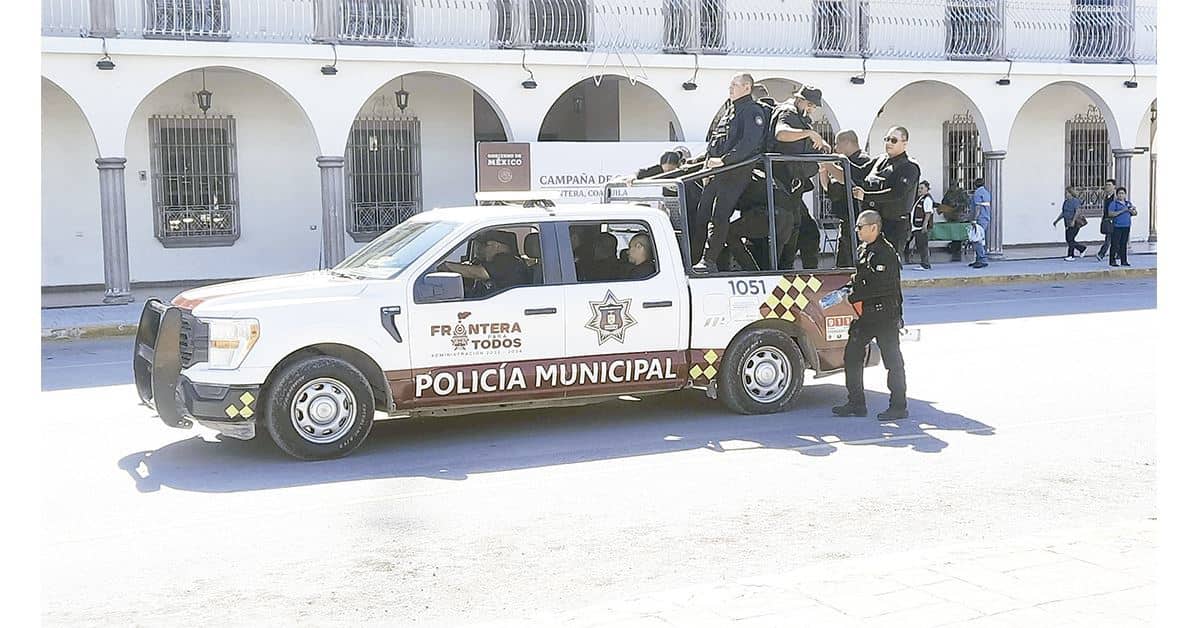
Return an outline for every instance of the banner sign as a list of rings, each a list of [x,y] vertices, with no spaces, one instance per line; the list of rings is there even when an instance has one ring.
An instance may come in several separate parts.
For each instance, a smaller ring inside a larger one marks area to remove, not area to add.
[[[514,143],[480,142],[477,146],[477,191],[485,192],[508,191],[530,191],[530,143]]]

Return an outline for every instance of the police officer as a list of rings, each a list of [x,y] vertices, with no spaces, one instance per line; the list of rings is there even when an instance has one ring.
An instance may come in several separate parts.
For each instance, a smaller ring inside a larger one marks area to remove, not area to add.
[[[860,186],[853,189],[853,196],[862,202],[862,208],[876,211],[882,216],[884,237],[895,247],[903,247],[907,241],[910,227],[908,213],[915,202],[917,186],[920,180],[920,167],[910,160],[906,151],[909,137],[906,127],[894,126],[889,129],[884,139],[885,153],[875,158],[867,175]]]
[[[476,243],[480,248],[480,259],[473,263],[443,262],[439,267],[440,271],[457,273],[468,279],[474,280],[477,287],[470,296],[475,297],[487,296],[525,282],[528,274],[526,264],[514,255],[513,246],[517,238],[510,231],[488,230],[476,238]]]
[[[754,82],[751,74],[734,75],[729,86],[729,96],[732,107],[718,124],[708,145],[706,167],[714,168],[743,161],[760,154],[766,122],[761,106],[752,100],[751,93]],[[697,221],[702,226],[712,221],[712,229],[705,241],[698,241],[704,230],[693,230],[693,250],[703,249],[702,259],[692,267],[699,274],[717,271],[717,258],[724,248],[728,235],[730,218],[738,200],[750,182],[753,166],[749,164],[743,167],[716,175],[704,186],[698,210]]]
[[[836,416],[867,416],[863,380],[863,372],[867,347],[873,338],[877,343],[886,369],[890,400],[888,409],[876,415],[881,421],[907,418],[906,381],[903,358],[899,345],[899,331],[903,324],[899,258],[894,247],[881,235],[882,221],[877,211],[865,210],[857,217],[855,227],[861,241],[857,253],[856,271],[844,289],[849,288],[848,299],[860,316],[851,324],[847,343],[844,350],[845,380],[849,402],[831,409]]]
[[[657,166],[649,166],[638,169],[635,179],[671,178],[678,176],[683,167],[696,168],[686,163],[690,155],[685,147],[680,146],[661,155]],[[702,242],[707,233],[707,224],[701,224],[697,217],[698,209],[703,190],[699,180],[694,179],[684,182],[686,207],[681,208],[685,215],[692,242]],[[678,198],[677,186],[663,186],[662,192],[664,197]],[[699,262],[702,251],[699,246],[693,245],[689,265]]]
[[[851,245],[851,230],[858,212],[858,201],[852,198],[850,202],[854,203],[853,214],[847,199],[845,183],[846,173],[842,172],[842,166],[836,162],[826,162],[821,164],[820,183],[831,203],[834,215],[842,221],[837,248],[836,264],[840,269],[854,266],[854,249]],[[871,158],[861,151],[856,132],[848,129],[839,132],[835,137],[834,152],[846,157],[850,165],[850,187],[860,186],[868,171]]]
[[[769,217],[767,212],[766,177],[761,171],[755,170],[752,175],[752,181],[738,202],[740,217],[731,223],[726,246],[718,260],[719,268],[727,270],[730,256],[737,261],[742,270],[768,270],[770,256],[768,243],[770,228]],[[779,184],[770,187],[774,197],[776,240],[774,253],[779,261],[779,268],[792,268],[783,266],[782,254],[794,230],[794,219],[793,208],[796,200]],[[744,245],[743,238],[747,241]]]
[[[802,84],[793,94],[791,98],[775,108],[771,123],[772,151],[784,154],[799,155],[831,152],[831,148],[813,127],[812,115],[821,104],[821,90]],[[797,227],[786,244],[782,253],[782,268],[790,269],[794,267],[795,257],[799,253],[804,269],[817,268],[820,243],[820,231],[803,200],[803,195],[814,188],[812,177],[818,173],[818,164],[814,162],[791,162],[782,165],[783,178],[787,183],[789,191],[795,199],[793,206],[794,223]]]

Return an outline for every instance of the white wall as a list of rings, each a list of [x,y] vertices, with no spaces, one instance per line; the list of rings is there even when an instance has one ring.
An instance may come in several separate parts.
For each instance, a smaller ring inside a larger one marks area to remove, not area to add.
[[[861,129],[855,129],[865,150],[868,146],[870,154],[875,155],[883,153],[883,138],[889,128],[896,125],[905,127],[909,132],[908,154],[920,167],[922,179],[929,181],[935,198],[941,200],[946,188],[943,169],[943,122],[958,114],[968,112],[968,102],[959,92],[945,85],[937,83],[918,83],[904,88],[889,100],[867,134]],[[1009,234],[1005,226],[1006,241]]]
[[[669,126],[673,121],[678,138],[683,138],[683,132],[669,105],[657,92],[644,85],[631,85],[628,80],[623,79],[619,81],[618,93],[619,103],[619,137],[621,141],[656,141],[669,139]]]
[[[231,247],[165,248],[154,235],[148,119],[153,114],[199,114],[193,95],[201,83],[198,71],[171,79],[148,96],[135,111],[126,139],[126,192],[131,281],[135,282],[242,277],[317,269],[320,246],[320,182],[316,162],[317,150],[312,130],[301,111],[279,91],[255,76],[235,71],[208,70],[207,86],[214,96],[209,115],[234,115],[236,121],[238,178],[240,202],[241,238]],[[147,171],[147,181],[140,180],[138,171]]]
[[[42,79],[41,160],[42,229],[41,268],[43,286],[91,284],[103,283],[103,264],[98,173],[95,161],[97,156],[92,132],[77,105],[60,89],[52,83]]]
[[[410,94],[409,105],[404,114],[416,116],[420,120],[421,136],[421,159],[422,205],[425,210],[441,207],[474,204],[475,174],[475,154],[473,112],[473,89],[468,83],[456,79],[428,74],[404,76],[404,87]],[[401,87],[398,78],[382,86],[363,106],[360,116],[396,115],[394,92]],[[364,244],[356,243],[347,234],[345,242],[347,254],[358,250]],[[319,203],[320,194],[319,185],[314,192]]]

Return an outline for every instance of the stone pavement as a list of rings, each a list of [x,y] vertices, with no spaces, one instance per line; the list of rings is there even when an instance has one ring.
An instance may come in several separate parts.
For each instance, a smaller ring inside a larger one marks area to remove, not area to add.
[[[543,616],[505,619],[480,625],[489,628],[532,626],[627,628],[675,626],[692,628],[706,626],[767,627],[791,626],[854,627],[888,626],[989,628],[1002,626],[1053,627],[1151,626],[1155,619],[1155,552],[1158,521],[1151,519],[1103,527],[1053,531],[1020,538],[981,539],[977,542],[811,565],[791,572],[700,584]]]
[[[1061,258],[1009,259],[992,261],[987,268],[972,269],[965,263],[935,262],[929,271],[920,270],[916,264],[906,265],[901,273],[904,287],[947,287],[967,285],[1030,281],[1058,281],[1155,276],[1157,268],[1157,254],[1142,253],[1131,256],[1132,268],[1112,268],[1105,262],[1097,262],[1094,257],[1068,262]],[[54,300],[44,296],[42,314],[42,340],[89,337],[131,335],[135,333],[139,315],[146,298],[152,296],[168,300],[191,286],[134,289],[134,303],[122,305],[97,305],[66,307],[53,307]]]

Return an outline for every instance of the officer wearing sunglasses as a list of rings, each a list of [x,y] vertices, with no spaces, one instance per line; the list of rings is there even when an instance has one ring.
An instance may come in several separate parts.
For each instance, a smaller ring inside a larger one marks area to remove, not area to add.
[[[895,248],[881,234],[882,218],[875,210],[864,210],[857,218],[855,226],[860,241],[856,262],[856,271],[844,289],[850,289],[847,298],[860,316],[851,323],[844,352],[845,378],[848,400],[846,404],[831,408],[836,416],[866,416],[867,412],[863,382],[863,373],[867,348],[872,340],[876,340],[887,374],[887,384],[890,392],[889,407],[877,415],[878,420],[887,421],[907,418],[906,379],[904,363],[899,344],[899,331],[902,325],[902,297],[900,279],[900,262]]]
[[[883,236],[895,247],[901,247],[907,242],[911,225],[907,214],[915,202],[917,186],[921,178],[919,165],[910,160],[906,151],[909,135],[906,127],[896,126],[889,129],[884,138],[886,152],[874,159],[860,187],[853,188],[852,195],[861,202],[863,210],[873,210],[879,213],[883,220]]]

